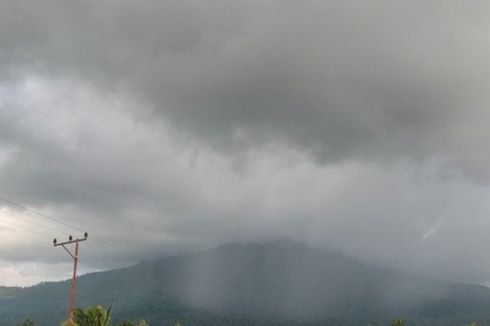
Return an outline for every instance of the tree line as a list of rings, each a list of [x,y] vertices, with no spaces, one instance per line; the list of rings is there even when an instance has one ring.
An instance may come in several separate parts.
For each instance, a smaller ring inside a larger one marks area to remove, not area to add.
[[[111,326],[112,310],[112,306],[106,310],[102,306],[98,305],[96,306],[92,306],[84,309],[78,308],[74,311],[73,318],[73,326]],[[145,320],[135,321],[127,320],[118,324],[117,326],[150,326]],[[14,326],[35,326],[35,322],[31,319],[27,319],[22,322],[18,323]],[[391,322],[390,326],[409,326],[401,319],[396,319]],[[470,323],[464,326],[480,326],[480,324],[476,322]],[[172,326],[184,326],[181,322],[177,322]],[[70,326],[67,320],[61,326]]]

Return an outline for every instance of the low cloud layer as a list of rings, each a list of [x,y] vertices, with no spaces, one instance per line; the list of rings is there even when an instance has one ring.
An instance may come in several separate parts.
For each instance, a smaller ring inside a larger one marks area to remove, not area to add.
[[[454,1],[306,1],[213,1],[207,4],[197,1],[42,1],[34,3],[20,1],[0,3],[0,196],[17,201],[97,235],[87,250],[87,270],[103,269],[169,253],[187,251],[231,241],[264,240],[289,237],[318,246],[336,248],[360,258],[451,279],[487,282],[490,262],[485,258],[490,156],[486,148],[489,131],[488,86],[490,82],[488,20],[490,5],[482,0],[470,4]],[[34,278],[17,276],[8,264],[62,263],[64,256],[49,246],[52,235],[66,236],[73,231],[4,202],[0,217],[0,234],[21,233],[28,243],[16,243],[17,235],[0,241],[0,274],[11,282],[32,283]]]

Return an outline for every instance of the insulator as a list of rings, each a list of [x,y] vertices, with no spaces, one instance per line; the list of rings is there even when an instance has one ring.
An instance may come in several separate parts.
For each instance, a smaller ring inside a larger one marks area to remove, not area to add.
[[[86,231],[84,234],[85,239],[89,238],[88,237],[88,233]]]
[[[69,241],[72,241],[73,238],[71,234],[69,237]]]

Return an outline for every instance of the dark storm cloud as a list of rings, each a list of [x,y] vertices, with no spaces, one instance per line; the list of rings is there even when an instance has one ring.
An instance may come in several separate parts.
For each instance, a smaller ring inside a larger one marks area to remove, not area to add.
[[[263,240],[286,236],[345,251],[355,256],[458,279],[486,281],[490,265],[472,239],[487,243],[486,232],[490,227],[486,221],[490,156],[487,147],[490,113],[488,100],[490,39],[488,35],[490,6],[487,2],[437,1],[56,1],[5,1],[0,3],[0,193],[115,242],[125,256],[113,259],[151,258],[167,252],[207,247],[233,240]],[[62,261],[63,256],[17,245],[12,235],[0,245],[0,261],[36,262]],[[107,255],[89,247],[87,265],[108,268]],[[23,219],[27,213],[9,208],[0,219],[0,233],[10,234],[9,215]],[[45,234],[65,236],[70,230],[55,228]],[[44,241],[44,233],[31,241]]]
[[[484,152],[481,139],[488,136],[486,86],[489,79],[488,54],[488,3],[387,1],[311,1],[307,2],[283,1],[214,1],[205,4],[198,1],[121,1],[47,2],[25,3],[21,1],[3,3],[0,35],[3,66],[12,76],[36,73],[83,79],[110,89],[121,87],[143,98],[177,129],[227,151],[246,150],[273,141],[285,143],[310,153],[321,161],[360,159],[379,160],[402,157],[421,158],[440,156],[474,177],[487,179],[489,157]]]

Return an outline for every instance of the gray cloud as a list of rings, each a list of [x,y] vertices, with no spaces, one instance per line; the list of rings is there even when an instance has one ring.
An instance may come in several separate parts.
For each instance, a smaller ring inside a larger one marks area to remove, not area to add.
[[[287,236],[322,246],[334,247],[360,257],[438,275],[458,279],[485,281],[490,265],[471,238],[486,243],[486,199],[490,159],[486,146],[489,116],[487,86],[489,82],[488,3],[481,1],[470,4],[453,1],[308,1],[215,1],[205,4],[199,1],[18,1],[0,3],[0,193],[110,239],[125,255],[113,258],[124,264],[136,257],[151,258],[166,252],[189,250],[235,240],[260,240]],[[62,261],[63,256],[18,246],[14,241],[0,247],[1,258],[10,261]],[[102,255],[92,248],[87,263],[93,268],[109,267],[106,256],[119,256],[106,246]],[[25,221],[24,212],[11,210],[6,213]],[[67,235],[68,229],[55,227],[48,233]],[[36,244],[45,234],[32,235]]]
[[[370,2],[316,1],[301,4],[294,2],[234,2],[214,1],[208,6],[195,1],[139,2],[56,2],[30,4],[4,3],[1,40],[4,65],[15,75],[35,72],[80,78],[113,89],[120,87],[144,98],[153,109],[172,121],[175,128],[223,149],[246,150],[273,141],[283,142],[311,153],[319,160],[332,162],[359,158],[373,160],[402,157],[425,158],[438,154],[475,177],[487,177],[487,158],[481,145],[481,139],[487,136],[486,84],[489,78],[487,59],[490,48],[486,41],[488,3],[482,2],[470,4],[433,1],[424,3],[381,1]]]

